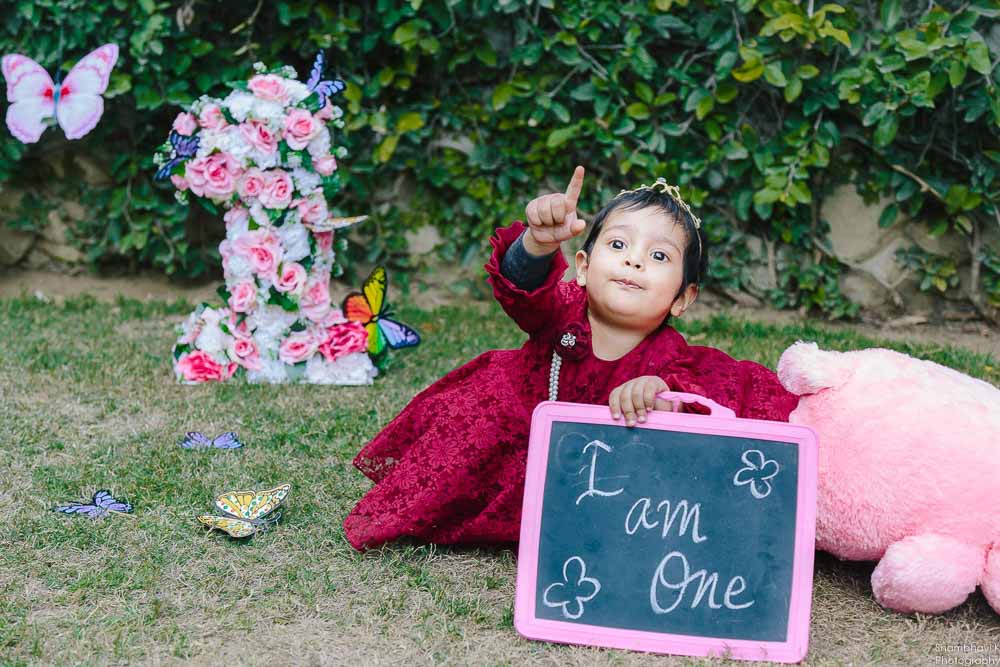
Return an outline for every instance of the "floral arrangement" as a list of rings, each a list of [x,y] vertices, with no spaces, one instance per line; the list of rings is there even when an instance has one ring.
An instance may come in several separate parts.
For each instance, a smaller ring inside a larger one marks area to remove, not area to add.
[[[333,216],[327,202],[339,191],[338,160],[347,156],[343,146],[334,147],[332,129],[343,128],[343,111],[328,98],[344,88],[342,80],[322,81],[323,56],[319,54],[307,83],[301,83],[290,66],[267,70],[261,62],[254,65],[255,74],[246,82],[238,82],[224,99],[202,97],[175,118],[169,140],[156,155],[157,179],[172,181],[179,201],[186,203],[192,194],[212,210],[225,209],[226,238],[220,245],[226,285],[218,290],[226,306],[200,305],[181,327],[173,352],[175,373],[180,382],[225,381],[242,375],[250,382],[303,382],[325,384],[370,384],[378,372],[367,353],[367,331],[361,323],[348,321],[331,301],[329,283],[335,269],[334,231],[365,219]]]

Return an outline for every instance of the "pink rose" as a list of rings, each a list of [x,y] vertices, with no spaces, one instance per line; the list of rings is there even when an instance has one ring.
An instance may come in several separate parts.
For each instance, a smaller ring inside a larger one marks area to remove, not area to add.
[[[287,172],[279,169],[270,173],[266,185],[259,197],[260,202],[265,208],[278,209],[284,209],[288,207],[292,200],[293,184],[291,177]]]
[[[246,171],[239,184],[239,194],[245,198],[254,198],[259,197],[266,185],[266,177],[260,169],[252,168]]]
[[[188,382],[223,381],[229,379],[237,369],[237,364],[232,363],[224,365],[218,363],[207,353],[200,349],[190,353],[184,354],[177,360],[175,368]]]
[[[219,152],[205,157],[197,158],[187,163],[185,174],[191,190],[195,195],[208,197],[214,199],[225,199],[232,195],[235,189],[237,179],[242,173],[242,168],[237,160],[229,153]]]
[[[249,211],[242,206],[237,205],[229,209],[224,215],[224,220],[226,224],[227,230],[234,225],[241,225],[249,219]]]
[[[314,232],[314,236],[316,240],[318,250],[323,253],[329,252],[332,248],[334,233],[333,231],[329,231],[325,232]]]
[[[274,132],[272,132],[264,122],[257,120],[251,120],[240,124],[239,130],[243,138],[257,150],[266,155],[270,155],[277,150],[278,142],[278,138]]]
[[[295,205],[303,223],[307,226],[324,222],[329,217],[329,213],[325,198],[320,195],[315,195],[305,199],[296,200]]]
[[[324,272],[315,277],[307,282],[304,292],[300,300],[300,308],[307,318],[320,324],[329,314],[331,307],[329,288],[329,275]]]
[[[189,188],[189,184],[187,180],[182,176],[176,174],[172,174],[170,178],[173,185],[180,191],[184,191]]]
[[[230,312],[228,323],[233,336],[239,338],[250,338],[251,334],[247,318],[244,317],[237,323],[238,318],[236,312]]]
[[[334,326],[348,322],[340,308],[335,307],[331,307],[330,311],[323,320],[319,323],[322,328],[327,329]]]
[[[198,118],[198,123],[202,128],[214,130],[225,128],[227,123],[220,107],[216,104],[210,104],[203,107],[202,111]]]
[[[174,120],[172,128],[179,134],[186,136],[190,136],[197,130],[198,126],[195,118],[192,114],[185,112],[180,112]]]
[[[253,282],[245,281],[237,284],[233,289],[228,302],[233,312],[246,313],[250,312],[253,308],[256,302],[257,290],[256,286]]]
[[[316,113],[316,118],[321,121],[326,121],[332,119],[334,114],[334,107],[332,103],[328,97],[325,106]]]
[[[327,339],[318,347],[319,351],[329,362],[348,354],[365,351],[367,347],[367,332],[364,326],[358,322],[353,321],[331,327],[327,331]]]
[[[259,355],[259,349],[256,342],[251,338],[235,337],[230,345],[229,351],[230,357],[235,359],[235,362],[248,370],[259,370],[261,366]]]
[[[293,332],[279,345],[279,359],[286,364],[295,364],[306,360],[316,352],[318,345],[314,336],[309,331],[302,331],[300,332]]]
[[[317,173],[323,176],[330,176],[337,168],[337,163],[335,158],[332,155],[313,160],[313,166]]]
[[[322,127],[308,110],[295,108],[291,110],[285,118],[283,136],[289,147],[293,150],[303,150]]]
[[[278,291],[295,295],[300,295],[305,287],[307,276],[305,269],[302,265],[296,262],[293,262],[282,265],[274,286]]]
[[[255,273],[273,282],[277,281],[277,269],[283,254],[279,238],[269,228],[260,228],[241,235],[233,243],[234,251],[247,259]]]
[[[265,100],[277,102],[283,105],[287,104],[290,98],[290,92],[288,86],[283,78],[278,76],[277,75],[257,75],[251,78],[248,83],[248,89],[256,96]]]

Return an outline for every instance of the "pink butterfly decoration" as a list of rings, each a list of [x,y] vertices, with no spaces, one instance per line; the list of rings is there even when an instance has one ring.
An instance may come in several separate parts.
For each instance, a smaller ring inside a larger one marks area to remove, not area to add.
[[[2,72],[6,81],[9,106],[6,115],[6,123],[12,134],[23,143],[36,143],[46,128],[45,119],[54,115],[68,139],[80,139],[95,127],[103,112],[104,102],[101,96],[107,88],[111,72],[118,58],[118,45],[106,44],[93,51],[78,62],[61,83],[55,84],[44,68],[30,58],[19,54],[6,55],[2,59]]]

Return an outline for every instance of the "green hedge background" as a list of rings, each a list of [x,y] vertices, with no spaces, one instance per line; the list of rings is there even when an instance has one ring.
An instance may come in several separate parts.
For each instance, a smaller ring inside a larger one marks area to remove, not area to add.
[[[984,229],[1000,223],[999,1],[828,3],[744,0],[715,2],[584,0],[429,0],[350,2],[288,1],[22,0],[3,3],[0,49],[32,56],[54,73],[106,41],[122,47],[100,125],[83,140],[68,143],[59,130],[48,130],[38,145],[24,146],[4,132],[0,141],[0,184],[29,192],[9,226],[38,230],[54,201],[67,196],[83,202],[90,213],[70,230],[92,265],[123,264],[191,276],[217,271],[222,222],[201,209],[178,206],[168,184],[154,184],[152,157],[180,107],[203,94],[223,96],[228,81],[248,78],[254,61],[295,65],[303,80],[317,50],[325,48],[332,70],[350,84],[340,101],[349,123],[339,141],[351,151],[341,166],[346,185],[334,208],[344,214],[373,213],[341,261],[383,261],[401,275],[412,268],[404,233],[431,224],[442,232],[441,260],[481,262],[491,228],[523,215],[524,204],[540,192],[562,188],[575,163],[589,168],[581,207],[592,212],[621,188],[663,176],[678,183],[705,220],[714,253],[709,279],[722,288],[752,290],[747,234],[762,237],[793,259],[778,266],[778,288],[762,296],[781,308],[807,306],[834,318],[853,316],[858,308],[841,295],[837,278],[845,268],[830,252],[819,204],[835,186],[852,181],[867,199],[893,198],[879,224],[925,224],[933,236],[958,235],[973,254],[972,284],[959,285],[956,257],[935,256],[915,248],[899,254],[929,292],[962,291],[981,309],[1000,305],[1000,249],[982,243]],[[87,185],[73,161],[81,155],[102,166],[111,176],[106,188]],[[62,33],[64,61],[56,63]]]

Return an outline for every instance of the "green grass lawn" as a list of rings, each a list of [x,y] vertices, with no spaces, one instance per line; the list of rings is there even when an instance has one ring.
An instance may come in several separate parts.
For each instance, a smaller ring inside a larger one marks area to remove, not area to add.
[[[697,664],[696,660],[532,642],[519,637],[512,625],[516,562],[512,550],[398,545],[360,555],[345,542],[340,522],[370,483],[350,466],[353,455],[418,392],[440,376],[488,348],[519,346],[523,336],[493,304],[440,308],[430,313],[403,308],[399,316],[425,334],[420,348],[396,354],[391,369],[371,387],[257,386],[238,384],[189,387],[174,383],[169,357],[175,326],[192,308],[187,303],[100,303],[84,296],[54,307],[31,298],[0,301],[0,512],[0,664],[132,662],[222,664],[536,664],[581,665]],[[884,611],[873,602],[868,580],[873,564],[843,563],[821,553],[817,557],[809,664],[932,664],[933,658],[953,656],[943,645],[1000,642],[1000,621],[978,593],[960,608],[940,617],[906,616]],[[878,342],[815,325],[774,327],[716,318],[682,324],[688,338],[774,367],[783,348],[801,338],[833,349],[873,346]],[[236,488],[267,488],[285,480],[294,485],[278,528],[243,543],[201,528],[194,517],[211,509],[215,494]],[[98,522],[49,512],[59,502],[86,498],[103,486],[136,505],[134,517],[113,516]],[[992,358],[949,348],[887,345],[1000,384],[1000,364]],[[183,432],[194,429],[213,433],[234,429],[247,446],[236,452],[183,450],[176,445]]]

